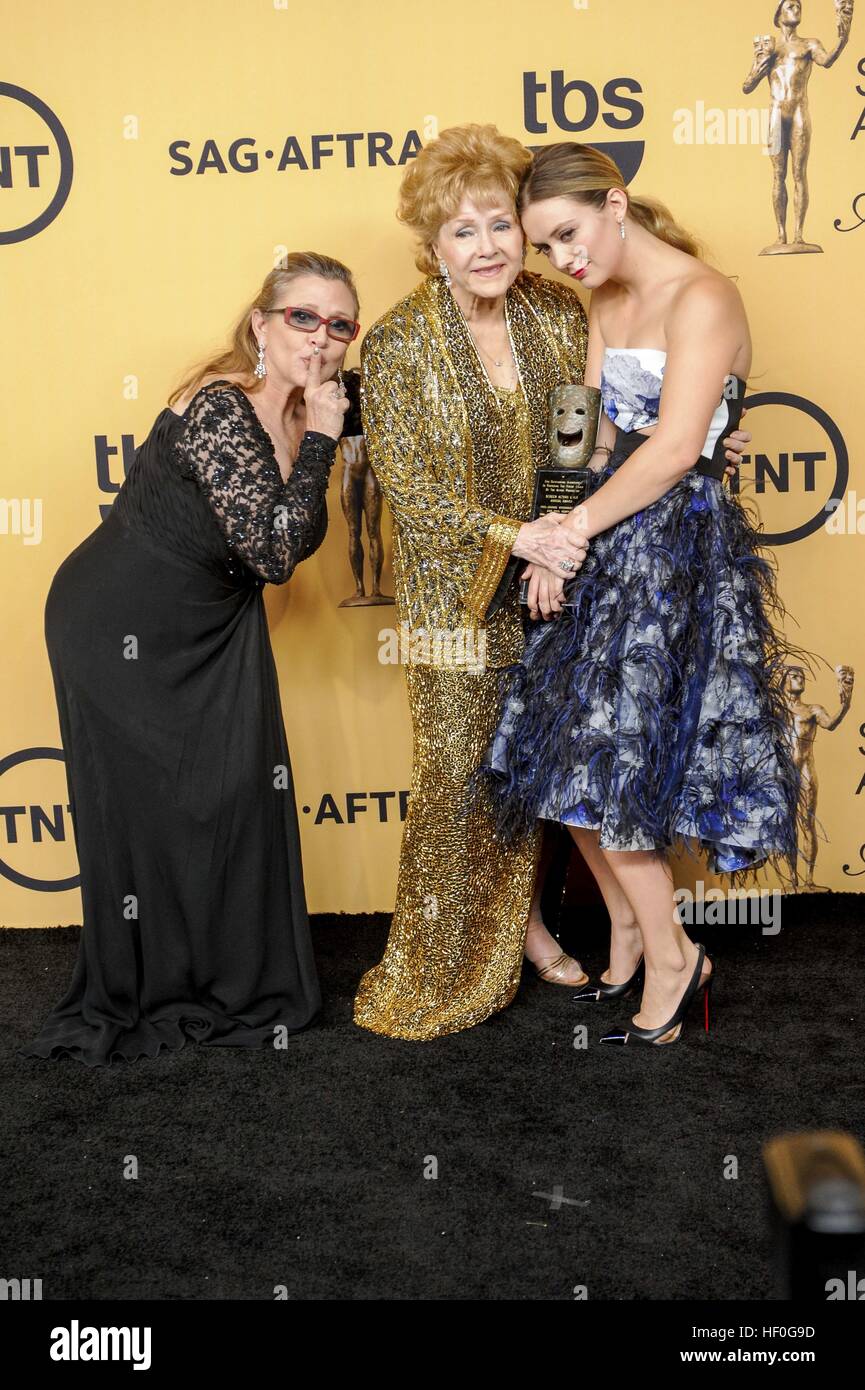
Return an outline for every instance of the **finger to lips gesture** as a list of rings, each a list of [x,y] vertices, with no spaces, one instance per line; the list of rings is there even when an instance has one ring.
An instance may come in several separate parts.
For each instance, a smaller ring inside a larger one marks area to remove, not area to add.
[[[337,440],[341,437],[344,417],[350,406],[350,400],[337,382],[332,379],[321,382],[321,353],[314,344],[308,367],[307,381],[304,390],[307,429],[325,434]]]

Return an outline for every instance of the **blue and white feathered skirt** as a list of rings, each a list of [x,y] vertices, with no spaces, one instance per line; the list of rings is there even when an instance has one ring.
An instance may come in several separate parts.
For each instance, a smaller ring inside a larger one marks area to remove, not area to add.
[[[780,625],[785,612],[776,592],[774,569],[744,508],[717,478],[691,470],[655,503],[594,538],[583,566],[565,588],[566,607],[557,619],[534,624],[522,661],[506,671],[499,727],[472,784],[472,796],[483,794],[502,840],[515,841],[542,818],[598,830],[602,848],[662,851],[677,844],[706,851],[710,871],[739,874],[766,862],[795,864],[800,785],[789,736],[789,716],[781,692],[785,663],[802,654],[786,642]],[[600,486],[647,437],[618,433],[616,446],[595,485]]]

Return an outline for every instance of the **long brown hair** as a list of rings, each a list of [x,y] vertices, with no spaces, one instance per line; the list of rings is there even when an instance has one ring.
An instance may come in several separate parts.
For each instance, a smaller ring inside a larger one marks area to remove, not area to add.
[[[253,374],[258,354],[257,341],[252,326],[252,316],[255,309],[264,311],[277,307],[277,301],[290,281],[300,275],[311,274],[343,282],[351,292],[355,303],[355,314],[359,312],[359,299],[352,274],[344,264],[331,257],[316,252],[292,252],[285,256],[279,265],[268,274],[254,299],[241,316],[232,333],[229,346],[216,355],[190,369],[168,398],[169,405],[199,386],[206,377],[244,373],[243,388],[253,394],[263,383]]]
[[[551,198],[562,197],[572,198],[600,210],[605,206],[608,192],[614,188],[625,192],[628,199],[628,212],[639,225],[666,243],[700,259],[704,259],[704,248],[701,242],[677,223],[668,208],[656,199],[630,194],[625,187],[621,172],[612,159],[594,147],[573,142],[561,142],[538,150],[521,182],[517,198],[517,208],[521,215],[530,204]]]

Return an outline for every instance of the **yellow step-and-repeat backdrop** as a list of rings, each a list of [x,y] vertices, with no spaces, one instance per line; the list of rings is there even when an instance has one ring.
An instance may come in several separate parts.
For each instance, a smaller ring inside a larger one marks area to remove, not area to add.
[[[232,321],[285,249],[318,249],[346,261],[357,275],[365,327],[417,282],[409,236],[393,216],[401,174],[420,146],[449,124],[488,120],[532,146],[568,138],[602,144],[617,158],[633,190],[658,195],[708,243],[714,263],[737,279],[751,317],[756,395],[746,422],[754,437],[740,485],[757,502],[779,563],[781,594],[798,623],[790,635],[826,660],[814,674],[790,672],[788,694],[798,751],[817,786],[813,843],[803,845],[802,887],[865,887],[865,725],[854,673],[863,669],[862,566],[865,505],[862,356],[865,257],[865,13],[853,14],[849,40],[835,55],[852,0],[730,0],[716,6],[672,0],[537,0],[531,5],[448,0],[424,7],[393,0],[183,0],[183,4],[35,1],[8,7],[0,99],[0,263],[4,320],[0,357],[4,404],[0,415],[3,710],[0,725],[0,924],[36,926],[82,920],[57,714],[42,631],[44,598],[58,564],[99,522],[181,369],[223,341]],[[336,466],[331,486],[328,540],[285,587],[265,591],[296,782],[309,904],[314,912],[391,909],[412,743],[401,667],[380,660],[394,608],[338,606],[354,590]],[[774,251],[785,203],[788,253]],[[694,881],[700,866],[681,864],[680,882]],[[388,558],[382,588],[393,593]]]

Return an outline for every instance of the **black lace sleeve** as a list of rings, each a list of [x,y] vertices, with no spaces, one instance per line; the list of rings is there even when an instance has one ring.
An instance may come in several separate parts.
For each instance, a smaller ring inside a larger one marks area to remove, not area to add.
[[[327,530],[326,490],[338,443],[332,437],[310,430],[304,434],[290,478],[284,482],[269,438],[244,393],[232,382],[211,382],[196,393],[184,416],[184,424],[174,445],[182,472],[201,486],[230,549],[264,579],[277,584],[286,582],[297,565],[320,546]]]

